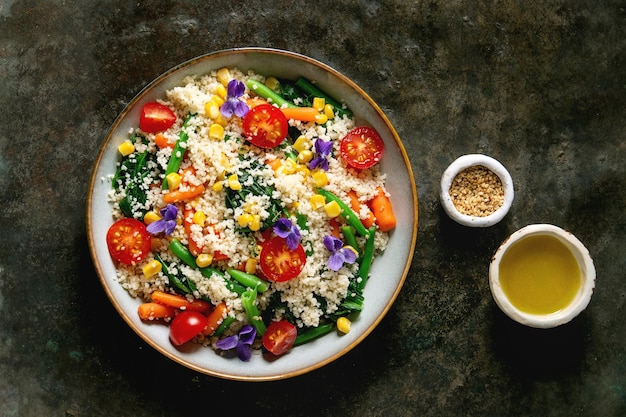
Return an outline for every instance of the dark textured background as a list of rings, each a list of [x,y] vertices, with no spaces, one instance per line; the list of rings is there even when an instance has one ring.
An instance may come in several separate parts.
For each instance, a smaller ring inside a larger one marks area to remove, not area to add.
[[[159,416],[214,415],[219,404],[232,410],[226,415],[281,416],[626,416],[626,255],[626,2],[622,1],[345,1],[182,1],[0,0],[0,416]],[[354,80],[381,106],[397,129],[412,162],[420,199],[418,240],[410,273],[394,307],[368,339],[339,360],[311,373],[285,381],[251,384],[217,379],[193,372],[160,356],[128,328],[109,303],[92,266],[86,241],[85,204],[91,167],[111,123],[129,100],[154,78],[176,64],[211,51],[240,46],[264,46],[292,50],[325,62]],[[571,323],[547,332],[516,326],[499,311],[490,297],[487,276],[489,258],[506,236],[529,223],[553,223],[574,233],[592,252],[598,275],[596,291],[587,310]],[[516,200],[506,220],[488,229],[467,229],[450,222],[437,201],[438,179],[447,165],[462,153],[489,153],[508,167],[515,181]]]

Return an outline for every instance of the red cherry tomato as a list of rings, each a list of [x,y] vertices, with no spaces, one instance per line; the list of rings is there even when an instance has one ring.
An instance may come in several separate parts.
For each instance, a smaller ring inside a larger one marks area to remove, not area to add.
[[[179,346],[189,341],[199,334],[206,327],[208,320],[206,316],[199,312],[190,310],[185,310],[176,315],[172,321],[170,327],[170,340],[175,346]]]
[[[176,115],[169,107],[157,102],[149,102],[143,106],[140,117],[140,126],[141,130],[147,133],[156,133],[164,131],[171,127],[176,122]]]
[[[273,282],[282,282],[290,280],[296,277],[302,270],[306,262],[306,255],[303,247],[299,244],[295,250],[290,250],[286,243],[286,239],[277,236],[270,239],[263,243],[260,254],[260,268],[263,275]]]
[[[109,252],[114,259],[121,263],[128,265],[135,264],[144,259],[150,250],[151,246],[151,236],[147,231],[145,225],[140,221],[133,218],[123,218],[112,224],[107,233],[106,238],[107,245]]]
[[[262,338],[263,345],[268,351],[277,356],[283,354],[291,349],[297,336],[297,330],[295,326],[286,320],[282,320],[277,322],[272,322],[268,327]]]
[[[358,169],[365,169],[371,167],[380,161],[382,157],[384,148],[384,144],[382,139],[376,130],[370,127],[363,126],[354,128],[344,136],[340,144],[340,154],[345,159],[349,166]]]
[[[278,146],[286,137],[288,133],[288,123],[287,119],[281,111],[275,106],[268,104],[263,104],[255,107],[248,111],[243,120],[243,125],[244,133],[248,141],[257,146],[263,148],[272,148]]]

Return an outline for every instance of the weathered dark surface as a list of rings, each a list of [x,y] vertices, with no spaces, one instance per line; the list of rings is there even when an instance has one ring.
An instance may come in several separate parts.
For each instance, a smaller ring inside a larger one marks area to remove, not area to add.
[[[326,416],[626,416],[626,283],[626,3],[622,1],[521,2],[503,1],[238,1],[4,1],[0,2],[0,184],[2,195],[0,255],[0,416],[177,416],[215,413],[216,404],[228,405],[235,415]],[[409,277],[393,309],[366,341],[336,362],[304,376],[273,383],[249,384],[221,380],[194,373],[158,355],[127,327],[112,308],[97,279],[88,253],[85,226],[85,203],[90,169],[111,122],[141,87],[172,66],[206,52],[238,46],[270,46],[299,52],[325,62],[350,77],[376,100],[394,123],[413,164],[421,204],[418,241]],[[589,308],[572,323],[550,332],[518,327],[500,313],[490,295],[487,280],[488,260],[504,237],[529,223],[553,223],[571,231],[590,249],[598,272],[597,288]],[[440,174],[453,159],[470,151],[491,154],[509,168],[516,184],[516,199],[509,215],[497,226],[479,231],[452,224],[438,204],[437,189]]]

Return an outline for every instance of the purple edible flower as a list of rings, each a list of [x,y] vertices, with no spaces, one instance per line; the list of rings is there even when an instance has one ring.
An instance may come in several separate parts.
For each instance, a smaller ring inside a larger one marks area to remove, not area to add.
[[[333,145],[332,141],[325,141],[319,138],[317,138],[314,145],[316,157],[312,159],[308,165],[310,169],[314,169],[319,167],[325,171],[328,171],[329,165],[327,158],[330,155]]]
[[[223,338],[216,343],[216,347],[225,351],[235,348],[238,358],[245,362],[249,361],[251,357],[251,346],[255,339],[256,335],[256,331],[251,325],[244,325],[239,332],[238,335],[234,335]]]
[[[324,236],[323,242],[326,247],[331,253],[328,262],[329,268],[334,271],[338,271],[343,265],[345,263],[351,264],[355,262],[357,257],[356,251],[350,246],[344,245],[342,241],[332,236]]]
[[[289,249],[294,250],[297,248],[301,238],[300,232],[297,226],[292,223],[289,219],[283,218],[279,218],[275,225],[273,229],[275,234],[280,237],[286,239],[286,243]]]
[[[239,99],[245,92],[245,86],[242,81],[232,80],[228,83],[227,92],[227,99],[221,107],[220,112],[224,117],[229,118],[234,114],[239,117],[244,117],[249,110],[249,108],[246,103]]]
[[[169,235],[173,232],[175,227],[177,223],[176,221],[178,212],[178,209],[175,205],[169,204],[166,207],[160,210],[161,219],[158,220],[151,223],[147,226],[147,231],[151,234],[155,235],[163,232],[167,235]]]

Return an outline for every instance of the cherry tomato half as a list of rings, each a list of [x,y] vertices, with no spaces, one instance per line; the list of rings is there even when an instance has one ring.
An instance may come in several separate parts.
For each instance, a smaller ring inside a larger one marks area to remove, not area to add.
[[[283,354],[291,349],[297,336],[297,331],[296,326],[284,319],[277,322],[272,322],[268,327],[262,338],[263,345],[268,351],[277,356]]]
[[[260,254],[260,268],[263,275],[273,282],[282,282],[290,280],[296,277],[302,270],[306,262],[306,255],[303,247],[299,244],[295,250],[290,250],[286,243],[286,239],[276,236],[263,243]]]
[[[281,111],[275,106],[268,104],[263,104],[255,107],[248,111],[243,120],[243,125],[244,133],[248,141],[257,146],[263,148],[272,148],[278,146],[286,137],[288,133],[288,123],[287,119]]]
[[[176,315],[172,321],[170,327],[170,340],[175,346],[179,346],[189,341],[199,334],[206,327],[208,320],[206,316],[199,312],[190,310],[185,310]]]
[[[112,257],[119,262],[128,265],[135,264],[144,259],[151,248],[151,235],[147,232],[145,224],[135,218],[123,218],[112,224],[107,232],[106,239],[108,250]]]
[[[147,133],[156,133],[164,131],[171,127],[176,122],[176,115],[169,107],[157,102],[149,102],[143,106],[140,117],[140,126],[141,130]]]
[[[358,169],[365,169],[371,167],[380,161],[382,157],[384,148],[384,144],[382,139],[376,130],[370,127],[363,126],[361,127],[356,127],[346,134],[342,140],[340,146],[340,153],[349,166]]]

